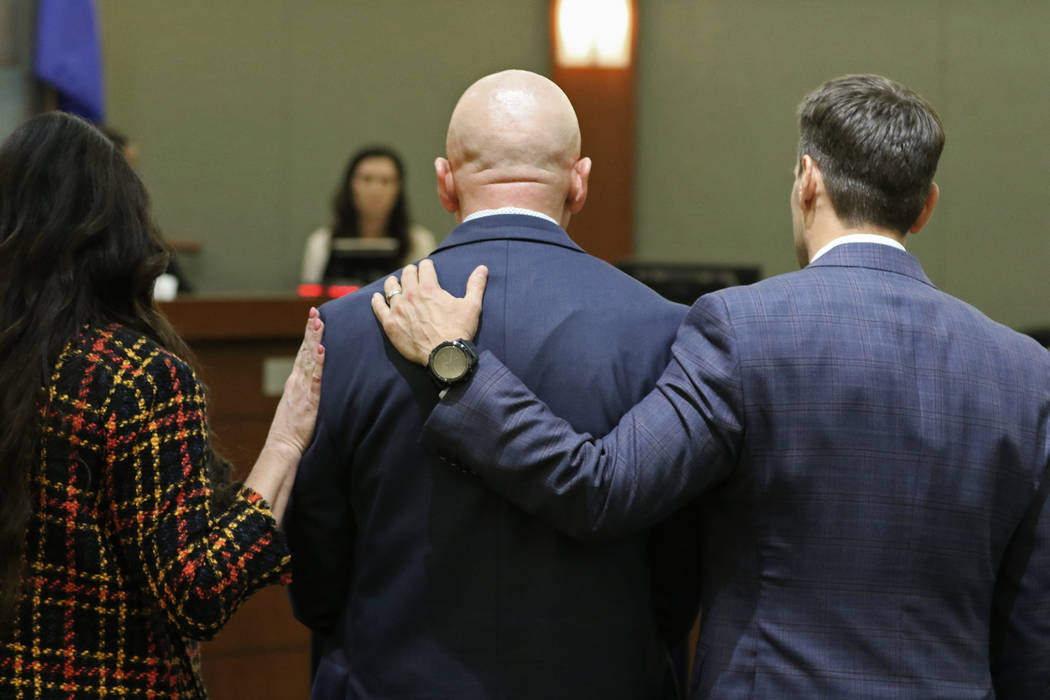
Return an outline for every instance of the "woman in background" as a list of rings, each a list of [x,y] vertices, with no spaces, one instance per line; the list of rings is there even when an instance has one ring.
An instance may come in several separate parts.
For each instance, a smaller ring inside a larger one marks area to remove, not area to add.
[[[317,408],[323,354],[320,319],[311,309],[307,331],[260,456],[242,487],[230,483],[229,465],[210,448],[203,388],[186,362],[189,350],[152,303],[153,281],[164,271],[168,256],[151,223],[146,190],[120,152],[99,131],[77,117],[55,112],[29,119],[0,146],[0,697],[128,697],[205,698],[196,640],[212,637],[249,593],[286,575],[291,561],[279,526],[302,451],[310,440]]]
[[[302,267],[302,283],[318,284],[324,280],[333,238],[371,238],[388,237],[398,241],[398,256],[404,264],[427,256],[436,246],[433,234],[424,227],[410,223],[408,208],[404,187],[404,171],[400,157],[389,148],[377,146],[363,149],[354,154],[345,169],[333,199],[333,220],[331,226],[318,228],[307,240]]]

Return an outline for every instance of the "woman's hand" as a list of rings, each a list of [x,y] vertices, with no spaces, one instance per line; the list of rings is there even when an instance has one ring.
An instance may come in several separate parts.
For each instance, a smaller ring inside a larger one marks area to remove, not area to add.
[[[306,329],[291,372],[285,383],[283,392],[267,437],[267,446],[302,455],[312,438],[319,402],[324,356],[324,348],[321,342],[324,325],[316,308],[311,307]]]
[[[303,340],[296,357],[291,374],[287,380],[262,452],[244,484],[259,494],[268,502],[277,521],[281,522],[301,456],[311,441],[319,405],[321,382],[325,351],[321,341],[324,325],[316,308],[311,308]]]

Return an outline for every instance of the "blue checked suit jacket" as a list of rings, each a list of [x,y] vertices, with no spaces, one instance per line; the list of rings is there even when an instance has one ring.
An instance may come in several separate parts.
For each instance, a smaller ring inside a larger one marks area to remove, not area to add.
[[[672,360],[655,389],[601,440],[579,434],[552,414],[488,352],[473,380],[454,390],[431,412],[424,440],[451,462],[467,466],[509,499],[580,539],[625,535],[689,503],[700,512],[703,623],[692,684],[693,698],[802,698],[1026,699],[1050,697],[1050,483],[1050,353],[933,286],[912,255],[885,245],[854,243],[837,247],[801,271],[704,296],[690,310],[672,350]]]
[[[322,306],[327,354],[316,437],[299,468],[286,526],[293,555],[292,603],[295,613],[312,631],[319,659],[313,698],[556,699],[594,698],[632,700],[671,696],[667,644],[685,635],[697,611],[699,584],[681,561],[695,558],[698,530],[674,524],[605,544],[583,545],[512,506],[471,475],[450,469],[418,444],[423,421],[437,400],[437,390],[420,367],[404,361],[388,342],[371,311],[370,296],[382,286],[378,283]],[[477,345],[492,349],[580,430],[606,432],[653,387],[670,358],[670,347],[688,308],[668,301],[607,264],[583,253],[557,225],[529,215],[498,215],[457,226],[433,255],[442,283],[461,296],[470,270],[484,262],[490,271]]]

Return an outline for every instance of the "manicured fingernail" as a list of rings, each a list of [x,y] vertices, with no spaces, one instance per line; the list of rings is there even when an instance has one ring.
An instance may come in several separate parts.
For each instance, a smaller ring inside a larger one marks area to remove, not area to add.
[[[315,330],[320,329],[321,325],[321,323],[320,319],[315,319],[314,324],[314,328]]]

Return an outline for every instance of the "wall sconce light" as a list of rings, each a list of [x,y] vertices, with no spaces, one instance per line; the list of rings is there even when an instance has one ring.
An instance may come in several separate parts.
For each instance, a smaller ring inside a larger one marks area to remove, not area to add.
[[[629,68],[631,61],[631,52],[633,16],[631,0],[557,0],[556,17],[556,44],[555,59],[558,66],[565,67]]]

